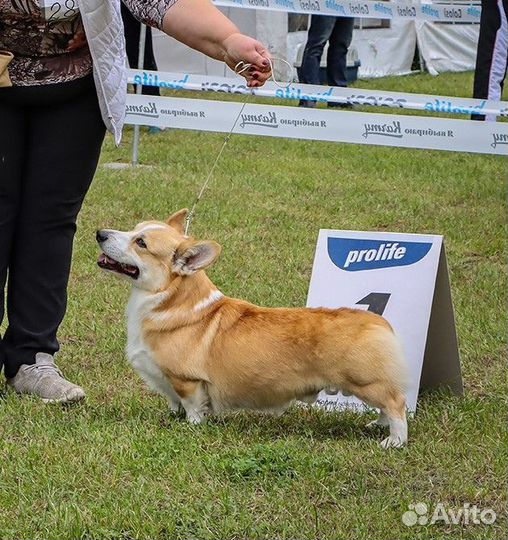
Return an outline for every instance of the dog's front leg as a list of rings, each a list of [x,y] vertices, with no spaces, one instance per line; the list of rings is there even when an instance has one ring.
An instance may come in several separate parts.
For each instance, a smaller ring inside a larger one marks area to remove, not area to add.
[[[175,399],[171,397],[168,397],[168,403],[170,411],[176,415],[180,414],[184,409],[182,404],[180,400]]]
[[[185,410],[187,421],[193,424],[200,424],[205,420],[210,411],[210,399],[205,384],[201,381],[186,381],[177,379],[172,381],[173,386],[180,398],[181,404]]]

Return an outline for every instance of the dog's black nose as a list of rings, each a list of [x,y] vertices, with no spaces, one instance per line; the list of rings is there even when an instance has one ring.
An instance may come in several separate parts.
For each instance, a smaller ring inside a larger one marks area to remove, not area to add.
[[[96,239],[98,243],[102,243],[106,241],[108,237],[107,233],[106,232],[102,230],[98,230],[96,233]]]

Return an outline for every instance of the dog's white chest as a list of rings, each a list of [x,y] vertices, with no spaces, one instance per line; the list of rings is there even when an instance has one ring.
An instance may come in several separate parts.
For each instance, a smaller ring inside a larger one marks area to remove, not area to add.
[[[140,290],[133,289],[127,308],[127,333],[128,335],[126,353],[131,364],[150,388],[162,394],[169,399],[172,403],[179,402],[179,398],[170,383],[154,360],[153,355],[150,349],[143,339],[142,334],[142,322],[144,318],[161,300],[157,295],[149,295]]]

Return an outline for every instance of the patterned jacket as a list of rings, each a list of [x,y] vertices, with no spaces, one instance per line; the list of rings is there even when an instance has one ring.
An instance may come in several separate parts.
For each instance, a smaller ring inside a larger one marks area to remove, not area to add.
[[[84,77],[93,71],[99,102],[106,127],[114,134],[115,140],[119,144],[125,113],[126,85],[126,58],[123,27],[120,9],[120,0],[0,0],[0,49],[13,53],[14,58],[9,67],[9,74],[14,86],[34,86],[68,82]],[[166,12],[177,0],[123,0],[128,9],[143,23],[160,29]]]

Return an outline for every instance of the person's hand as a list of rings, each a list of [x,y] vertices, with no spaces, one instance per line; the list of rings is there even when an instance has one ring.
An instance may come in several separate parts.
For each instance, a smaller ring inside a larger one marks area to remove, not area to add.
[[[233,33],[224,40],[224,61],[233,71],[240,61],[241,62],[252,64],[251,68],[241,73],[247,80],[247,86],[252,87],[260,87],[267,81],[271,74],[271,68],[268,59],[271,56],[264,46],[258,41],[240,33]]]

